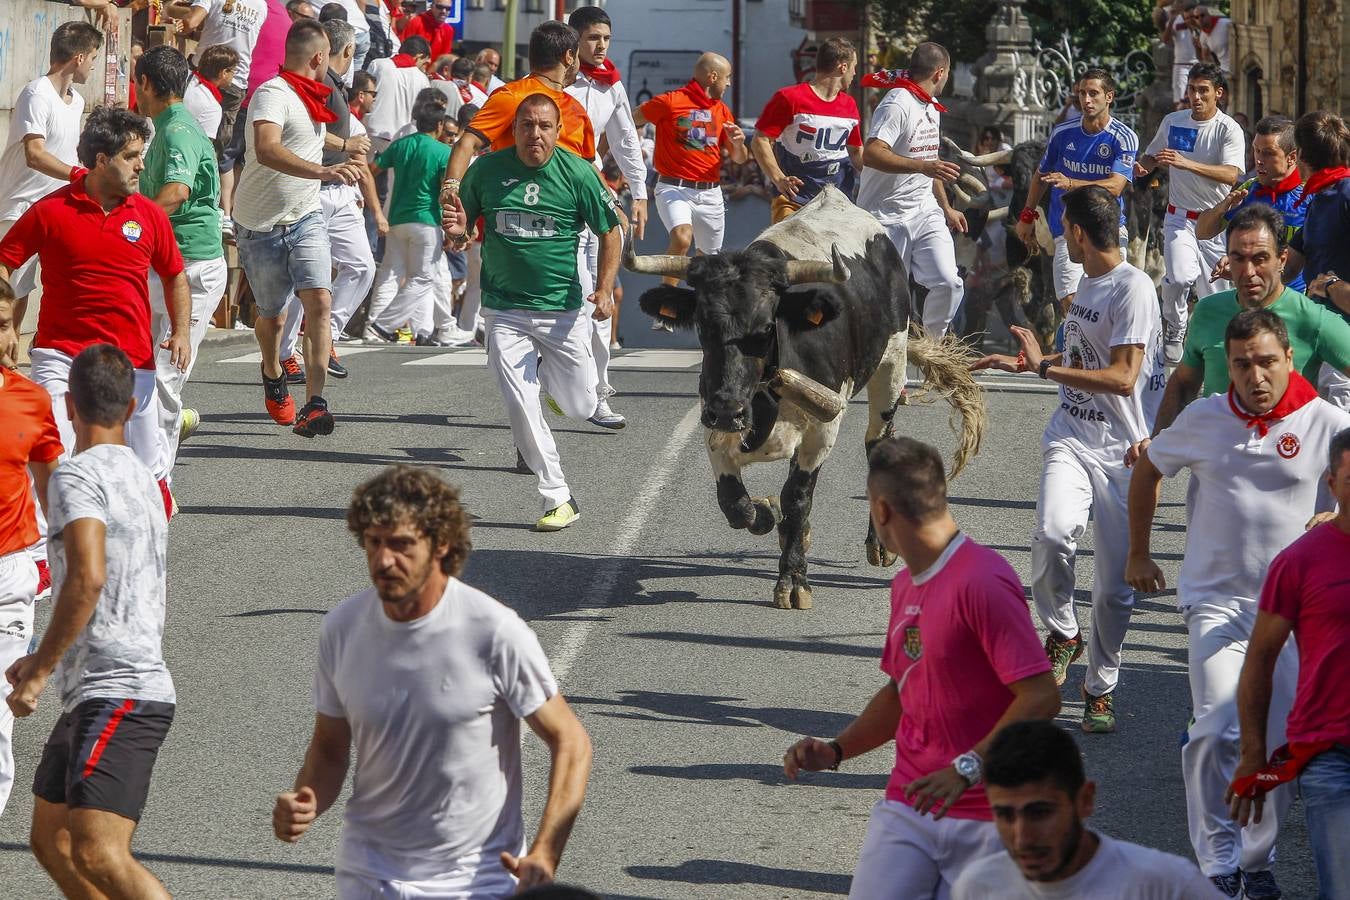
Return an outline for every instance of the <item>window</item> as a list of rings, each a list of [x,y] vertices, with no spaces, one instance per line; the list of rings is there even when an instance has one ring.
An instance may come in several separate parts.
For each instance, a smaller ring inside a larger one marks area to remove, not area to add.
[[[466,7],[469,9],[481,10],[485,8],[485,0],[466,0]]]
[[[524,7],[524,12],[529,13],[540,13],[544,12],[544,4],[543,0],[525,0]]]

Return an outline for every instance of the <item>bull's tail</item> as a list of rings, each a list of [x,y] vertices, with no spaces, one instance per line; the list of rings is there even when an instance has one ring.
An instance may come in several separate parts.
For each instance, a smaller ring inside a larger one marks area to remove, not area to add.
[[[925,388],[943,396],[953,408],[951,426],[961,436],[955,452],[951,473],[954,478],[979,450],[987,423],[987,412],[983,390],[972,375],[969,367],[978,357],[968,345],[951,335],[937,341],[916,331],[909,336],[907,352],[908,358],[923,374]]]

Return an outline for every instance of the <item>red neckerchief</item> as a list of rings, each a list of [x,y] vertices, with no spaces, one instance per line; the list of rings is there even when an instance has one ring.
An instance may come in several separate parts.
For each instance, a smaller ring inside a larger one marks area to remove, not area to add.
[[[1219,16],[1213,16],[1210,24],[1206,25],[1202,23],[1201,27],[1203,32],[1207,34],[1211,34],[1217,25],[1219,20]]]
[[[703,86],[696,81],[691,79],[684,87],[683,89],[695,102],[701,109],[712,109],[716,102],[707,93]]]
[[[416,18],[421,19],[425,35],[430,39],[440,28],[447,24],[438,20],[432,11],[429,9]]]
[[[205,86],[215,99],[217,103],[221,103],[223,98],[220,89],[212,82],[203,76],[200,72],[193,70],[193,73],[201,84]]]
[[[1234,795],[1250,799],[1254,799],[1295,778],[1312,759],[1333,747],[1335,742],[1328,740],[1304,742],[1292,742],[1282,746],[1274,752],[1266,766],[1251,775],[1233,780],[1230,788]]]
[[[1350,178],[1350,167],[1338,166],[1319,170],[1309,177],[1305,183],[1303,195],[1295,206],[1300,205],[1321,190],[1345,178]]]
[[[1260,200],[1268,196],[1270,205],[1275,204],[1279,197],[1291,191],[1303,183],[1297,168],[1294,168],[1280,183],[1273,188],[1269,188],[1259,184],[1252,192],[1253,199]]]
[[[610,59],[606,58],[600,65],[592,65],[581,62],[580,71],[588,78],[602,85],[611,86],[619,82],[620,78],[619,70]]]
[[[412,68],[416,66],[415,58],[405,53],[399,53],[391,57],[391,62],[398,68]]]
[[[473,86],[478,88],[484,94],[488,94],[488,90],[486,85],[480,84],[474,81],[470,81],[469,84]]]
[[[359,108],[359,104],[354,102],[354,103],[349,104],[349,108],[351,115],[359,121],[363,120],[363,114]]]
[[[909,78],[906,70],[894,69],[867,74],[862,80],[862,86],[890,89],[899,88],[906,90],[923,103],[931,105],[939,112],[947,112],[947,108],[920,86]]]
[[[337,114],[327,107],[326,102],[332,89],[318,81],[281,68],[279,72],[281,78],[290,85],[302,102],[312,121],[319,124],[335,123],[338,119]]]
[[[462,84],[457,81],[455,83],[457,87],[463,104],[468,104],[472,102],[472,94],[467,84]]]
[[[1235,415],[1244,420],[1248,429],[1255,428],[1260,436],[1264,437],[1268,434],[1271,424],[1287,417],[1319,397],[1316,388],[1296,371],[1292,371],[1286,391],[1273,408],[1264,414],[1255,415],[1243,408],[1237,399],[1234,388],[1230,385],[1228,392],[1228,400],[1230,409]]]

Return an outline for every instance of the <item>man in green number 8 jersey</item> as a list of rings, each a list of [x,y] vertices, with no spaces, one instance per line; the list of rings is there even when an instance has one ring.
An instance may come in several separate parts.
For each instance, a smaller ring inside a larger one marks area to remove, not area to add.
[[[539,398],[541,385],[567,416],[586,420],[596,409],[596,370],[589,346],[589,327],[582,305],[584,299],[595,304],[594,318],[602,321],[614,314],[613,287],[619,264],[622,241],[616,204],[591,162],[556,146],[560,114],[557,104],[546,95],[534,93],[519,103],[514,124],[515,146],[482,156],[467,172],[443,219],[448,236],[457,243],[464,241],[469,224],[483,217],[482,302],[487,322],[488,361],[504,396],[515,446],[538,479],[545,512],[535,525],[538,531],[558,531],[579,519],[579,508],[564,477],[556,444],[542,414]],[[577,268],[577,246],[581,230],[588,227],[600,237],[599,268],[595,293],[583,299]]]

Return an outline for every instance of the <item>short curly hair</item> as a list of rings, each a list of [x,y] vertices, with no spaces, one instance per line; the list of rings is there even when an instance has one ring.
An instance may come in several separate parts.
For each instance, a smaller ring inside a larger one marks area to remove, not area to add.
[[[435,545],[444,544],[450,548],[441,562],[442,572],[457,577],[462,571],[472,547],[470,536],[470,518],[460,501],[459,490],[444,480],[432,468],[404,465],[397,465],[385,469],[381,473],[357,487],[347,512],[347,526],[361,544],[367,529],[372,526],[390,527],[409,522]]]

